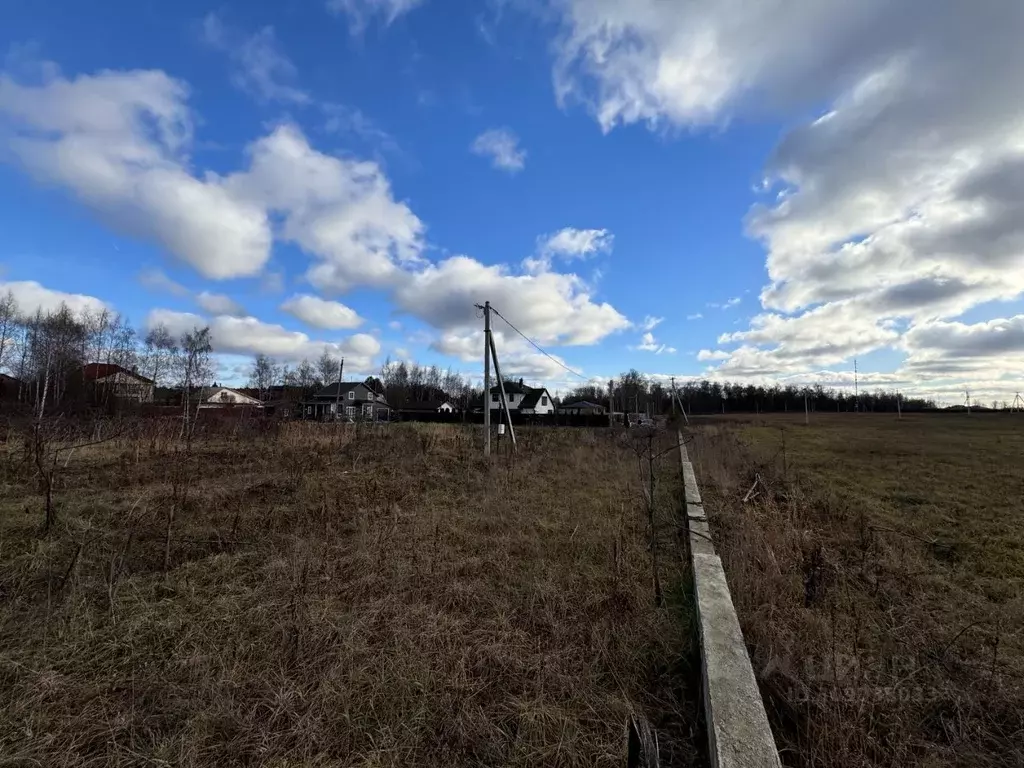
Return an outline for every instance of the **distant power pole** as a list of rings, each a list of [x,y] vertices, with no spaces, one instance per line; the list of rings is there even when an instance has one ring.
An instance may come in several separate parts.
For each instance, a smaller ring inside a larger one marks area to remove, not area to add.
[[[609,427],[614,427],[614,387],[613,380],[609,380]]]
[[[855,412],[859,412],[860,409],[859,404],[859,398],[858,375],[857,360],[856,356],[854,360],[855,376]]]
[[[671,377],[672,395],[671,402],[671,406],[672,410],[671,411],[673,419],[675,415],[675,381],[674,377]]]

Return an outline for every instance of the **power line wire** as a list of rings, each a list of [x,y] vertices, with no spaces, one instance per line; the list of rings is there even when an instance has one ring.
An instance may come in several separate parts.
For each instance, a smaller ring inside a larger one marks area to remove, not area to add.
[[[492,305],[490,309],[517,333],[521,336],[535,348],[544,355],[570,373],[585,381],[590,381],[589,378],[572,369],[540,347],[537,343],[527,336],[509,321]]]

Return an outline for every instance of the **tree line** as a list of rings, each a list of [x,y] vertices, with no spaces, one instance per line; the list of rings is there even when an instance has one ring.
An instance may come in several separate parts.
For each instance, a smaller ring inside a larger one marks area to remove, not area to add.
[[[738,412],[759,413],[802,412],[806,405],[810,411],[850,412],[854,411],[883,412],[934,410],[937,406],[933,399],[909,397],[894,390],[877,389],[858,393],[816,384],[799,386],[791,384],[758,385],[704,380],[683,380],[674,387],[677,400],[688,413],[703,414]],[[658,415],[672,413],[672,384],[649,378],[632,368],[612,381],[611,393],[615,411],[628,412],[650,412]],[[573,389],[564,397],[564,401],[585,400],[608,405],[610,388],[588,384]]]

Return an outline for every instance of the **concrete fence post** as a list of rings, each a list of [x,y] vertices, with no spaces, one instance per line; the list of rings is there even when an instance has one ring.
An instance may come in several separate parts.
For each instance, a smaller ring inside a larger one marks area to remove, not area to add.
[[[682,434],[677,432],[684,488],[684,498],[701,655],[703,702],[707,730],[711,768],[782,768],[780,760],[728,586],[721,560],[715,550],[692,464],[689,460]]]

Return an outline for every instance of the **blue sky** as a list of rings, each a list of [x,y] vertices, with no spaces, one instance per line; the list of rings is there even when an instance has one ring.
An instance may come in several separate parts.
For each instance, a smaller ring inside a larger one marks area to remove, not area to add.
[[[1022,62],[1009,34],[1021,12],[940,2],[924,26],[884,3],[782,2],[774,13],[746,3],[579,0],[509,0],[462,4],[425,0],[314,0],[236,4],[109,2],[101,15],[85,3],[8,1],[0,11],[4,63],[0,89],[0,200],[5,216],[1,280],[27,306],[70,298],[82,306],[109,305],[144,328],[162,321],[174,330],[209,321],[227,378],[238,378],[249,356],[264,351],[292,364],[328,348],[346,355],[353,372],[372,373],[388,355],[478,373],[479,325],[471,304],[489,299],[515,324],[584,376],[605,379],[633,366],[647,374],[850,384],[855,355],[865,381],[950,398],[968,380],[997,397],[1012,391],[1024,363],[1019,220],[1021,201],[1021,86],[996,76]],[[574,378],[505,328],[498,339],[508,370],[564,389]]]

